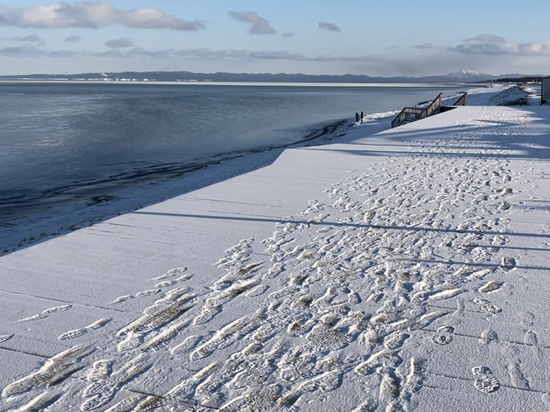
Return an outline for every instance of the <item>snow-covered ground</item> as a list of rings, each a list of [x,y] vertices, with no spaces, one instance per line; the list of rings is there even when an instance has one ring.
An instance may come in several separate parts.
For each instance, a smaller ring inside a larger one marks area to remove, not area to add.
[[[550,106],[504,107],[514,89],[469,94],[468,106],[370,136],[374,130],[387,129],[388,120],[372,119],[354,128],[336,144],[285,150],[271,165],[7,255],[0,258],[0,366],[1,411],[286,411],[466,411],[545,411],[550,409],[550,373],[546,366],[550,351],[550,316],[546,277],[550,271],[550,152]]]

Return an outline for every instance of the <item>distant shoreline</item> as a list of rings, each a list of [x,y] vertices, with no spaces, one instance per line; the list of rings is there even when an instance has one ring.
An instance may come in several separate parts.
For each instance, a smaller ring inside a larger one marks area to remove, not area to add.
[[[484,87],[488,84],[484,82],[476,83],[435,82],[417,83],[405,82],[401,83],[399,82],[381,83],[377,82],[369,83],[349,83],[299,82],[224,82],[214,81],[210,82],[200,81],[195,82],[191,81],[151,81],[137,80],[127,81],[105,80],[58,80],[54,79],[44,80],[36,79],[20,80],[0,79],[0,85],[33,84],[73,84],[80,85],[84,84],[105,85],[155,85],[200,86],[245,86],[288,87],[389,87],[417,87],[428,88],[451,87],[455,86]]]
[[[315,74],[293,73],[241,73],[219,72],[212,73],[183,71],[137,71],[115,71],[74,73],[32,73],[8,74],[0,75],[0,81],[15,81],[22,80],[27,81],[46,80],[87,81],[116,81],[132,83],[138,81],[155,82],[195,83],[200,84],[213,82],[218,83],[320,83],[362,84],[381,83],[443,83],[464,84],[526,82],[539,81],[547,75],[539,74],[503,74],[496,76],[491,74],[465,70],[460,70],[456,72],[440,75],[414,76],[372,76],[364,74]]]

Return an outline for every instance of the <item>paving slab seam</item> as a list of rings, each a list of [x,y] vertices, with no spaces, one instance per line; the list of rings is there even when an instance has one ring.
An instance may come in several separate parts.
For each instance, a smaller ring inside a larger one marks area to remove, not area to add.
[[[25,351],[8,348],[0,346],[0,351],[5,351],[27,355],[37,357],[41,359],[46,360],[50,358],[51,356]]]
[[[45,300],[55,302],[63,303],[75,306],[79,306],[98,309],[116,312],[121,313],[133,313],[135,312],[121,310],[116,308],[93,305],[83,303],[79,303],[68,301],[47,297],[36,295],[28,294],[0,289],[0,293],[4,293],[12,295],[21,296]]]
[[[275,205],[276,204],[261,203],[247,202],[237,201],[218,199],[206,198],[197,197],[192,199],[203,201],[207,201],[226,204],[248,205],[259,206],[269,206],[278,208],[282,208],[285,206]],[[187,203],[191,201],[192,200],[187,199],[183,199],[177,198],[173,200],[176,200],[181,202],[185,202]]]

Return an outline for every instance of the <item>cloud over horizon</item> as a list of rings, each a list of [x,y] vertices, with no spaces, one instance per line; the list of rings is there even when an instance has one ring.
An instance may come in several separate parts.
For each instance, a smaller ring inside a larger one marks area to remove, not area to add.
[[[0,5],[0,26],[30,27],[41,28],[65,28],[69,27],[90,28],[96,28],[104,26],[121,25],[131,28],[146,29],[165,29],[183,31],[197,31],[206,27],[199,21],[188,21],[179,19],[172,15],[166,14],[157,9],[145,7],[132,9],[117,9],[108,0],[93,0],[70,4],[66,2],[52,3],[45,5],[35,5],[23,8],[10,8]]]
[[[414,46],[416,47],[414,48],[421,49],[431,49],[435,47],[431,44],[433,43],[425,43],[423,44]]]
[[[0,48],[0,56],[4,56],[20,58],[37,57],[44,57],[44,56],[57,58],[61,58],[74,57],[77,53],[70,51],[66,50],[50,51],[42,49],[30,44],[25,44],[15,47],[8,47]]]
[[[215,50],[207,48],[199,48],[175,49],[171,48],[156,50],[149,50],[139,47],[135,47],[132,39],[126,38],[122,38],[107,41],[105,45],[113,50],[108,50],[100,52],[83,51],[79,53],[72,53],[70,57],[77,55],[92,55],[102,57],[115,57],[119,58],[144,57],[160,58],[163,59],[181,57],[210,60],[232,59],[243,60],[251,59],[258,60],[275,60],[317,62],[376,63],[384,63],[387,61],[394,61],[383,56],[373,55],[347,56],[335,56],[327,54],[311,57],[298,52],[287,50],[269,50],[257,51],[242,49],[229,49]],[[29,56],[40,56],[56,53],[60,56],[60,53],[43,49],[39,49],[31,45],[24,45],[20,53],[27,52]],[[117,50],[120,48],[128,48],[133,47],[125,51]]]
[[[122,48],[135,47],[134,41],[133,40],[129,38],[122,37],[118,39],[113,39],[106,42],[105,43],[106,46],[110,48]]]
[[[271,34],[275,34],[276,30],[271,26],[267,20],[263,18],[253,11],[243,12],[227,11],[231,18],[240,22],[247,23],[252,25],[249,31],[250,34],[260,35]]]
[[[411,72],[411,62],[407,59],[402,60],[376,55],[344,56],[334,56],[329,54],[314,56],[308,56],[298,52],[286,50],[269,50],[257,51],[242,49],[228,49],[216,50],[205,48],[171,49],[149,50],[139,47],[134,47],[125,51],[115,48],[99,52],[82,51],[79,55],[121,59],[144,58],[164,59],[187,58],[201,60],[238,60],[312,62],[317,64],[328,63],[342,63],[358,65],[369,65],[373,67],[386,66],[391,67],[402,66],[405,73]],[[56,54],[56,57],[75,57],[79,53],[72,53],[64,56],[61,52],[55,52],[37,48],[29,45],[25,50],[12,50],[1,54],[19,55],[27,54],[27,57],[38,57]],[[417,64],[422,65],[425,60],[421,58]]]
[[[332,32],[341,32],[341,29],[335,24],[321,21],[321,22],[318,23],[318,27],[321,29]]]
[[[288,71],[292,62],[298,69],[289,69],[295,72],[305,72],[299,68],[309,64],[313,72],[322,71],[327,72],[334,68],[347,73],[361,73],[373,76],[417,76],[431,74],[451,73],[459,66],[480,71],[491,72],[490,68],[495,59],[491,55],[471,54],[467,57],[463,54],[450,51],[442,47],[437,47],[438,53],[415,55],[408,53],[397,55],[375,54],[311,54],[285,49],[258,50],[243,48],[238,49],[190,48],[177,49],[168,47],[159,49],[136,47],[133,39],[124,37],[104,41],[104,50],[59,50],[43,47],[43,43],[30,43],[33,38],[20,37],[27,42],[18,47],[8,47],[0,48],[0,56],[21,61],[27,58],[38,62],[42,58],[70,59],[75,62],[82,61],[91,58],[99,58],[98,62],[105,62],[117,66],[116,59],[122,64],[131,64],[137,67],[145,62],[152,67],[175,67],[183,61],[191,65],[212,62],[213,71],[221,71],[229,69],[233,65],[251,64],[251,67],[266,67],[278,71]],[[517,61],[515,56],[504,56],[498,61]],[[82,72],[88,69],[73,70],[75,72]],[[97,63],[101,68],[105,63]],[[199,72],[209,72],[199,68]]]
[[[448,48],[449,51],[465,54],[492,55],[507,55],[530,56],[550,56],[550,42],[531,42],[523,44],[515,42],[509,42],[503,37],[487,34],[483,34],[470,38],[466,39],[464,43],[457,46]]]
[[[33,35],[23,36],[16,36],[11,38],[12,40],[17,41],[23,42],[38,43],[43,43],[43,41],[41,37],[35,34],[31,34]]]
[[[70,43],[77,43],[83,40],[83,37],[81,36],[75,35],[71,35],[64,39],[66,40],[63,41]]]

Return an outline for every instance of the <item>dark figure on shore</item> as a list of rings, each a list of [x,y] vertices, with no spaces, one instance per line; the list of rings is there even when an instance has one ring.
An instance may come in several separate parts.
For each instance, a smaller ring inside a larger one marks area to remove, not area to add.
[[[364,115],[363,111],[362,110],[360,115],[361,119],[361,123],[363,123]]]
[[[358,112],[356,112],[355,115],[355,119],[356,123],[358,123],[360,119],[360,116]]]

